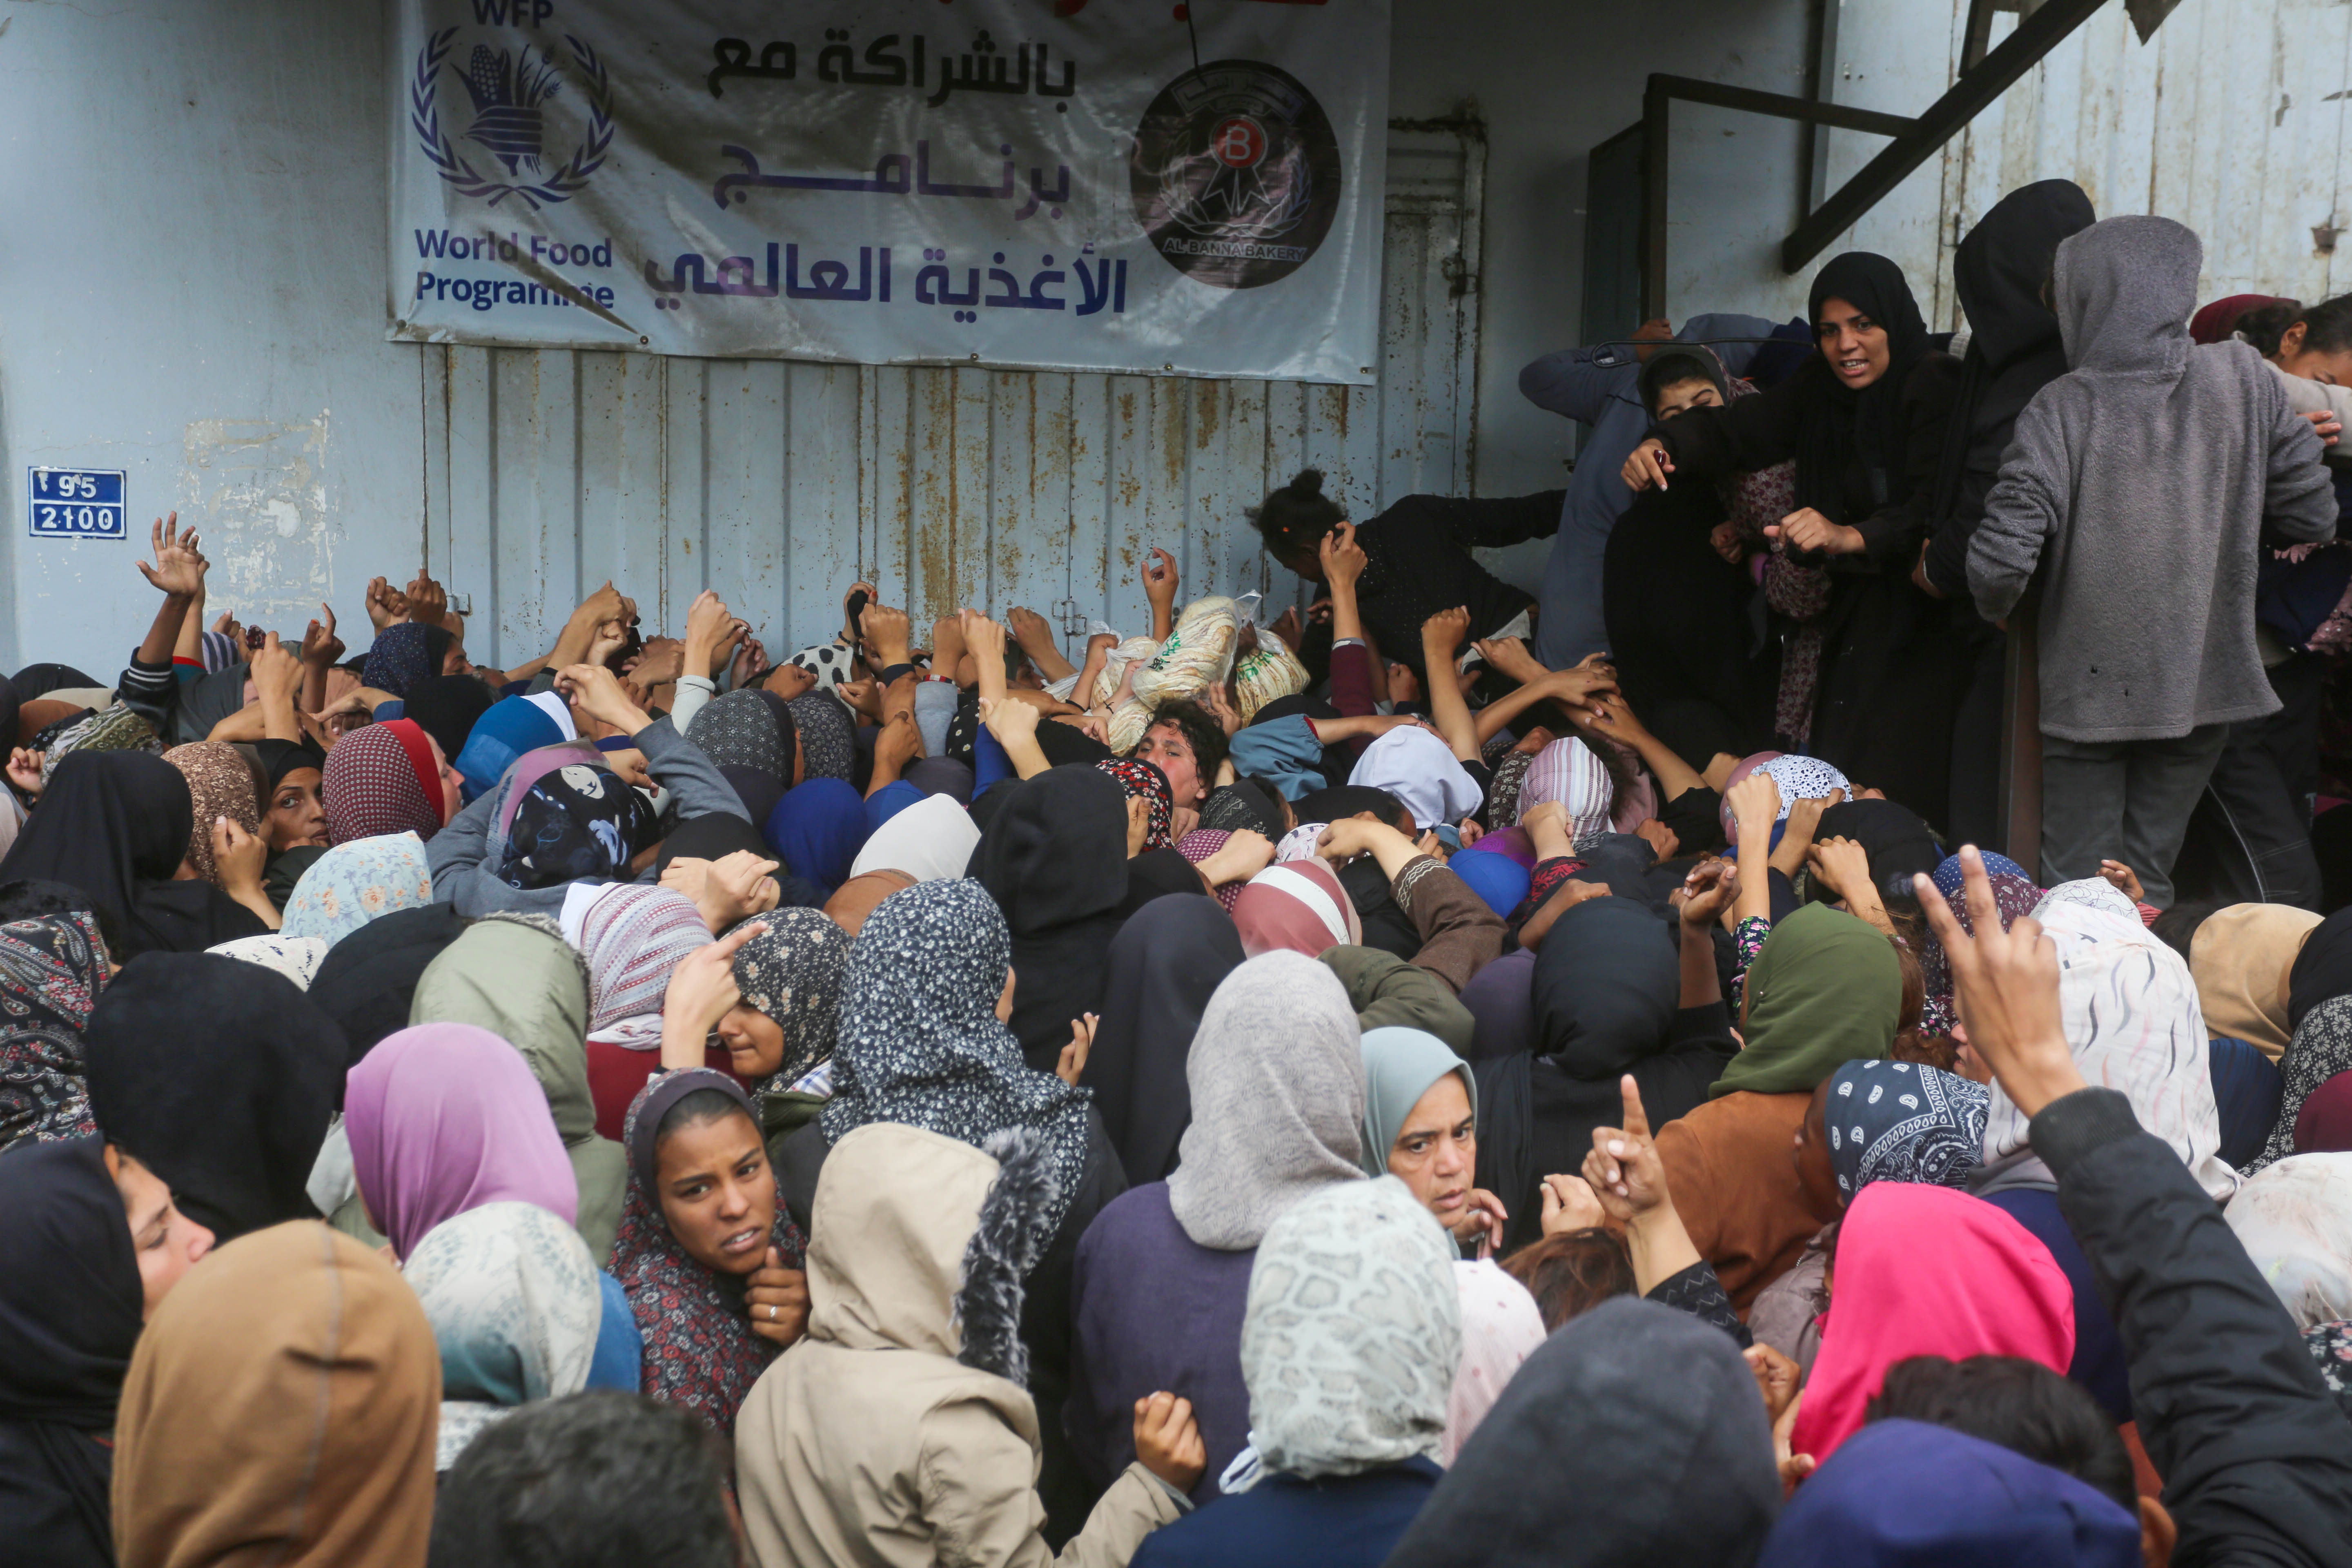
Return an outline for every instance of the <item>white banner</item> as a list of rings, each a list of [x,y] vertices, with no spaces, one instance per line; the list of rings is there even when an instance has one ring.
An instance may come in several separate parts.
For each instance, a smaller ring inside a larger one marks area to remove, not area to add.
[[[1388,0],[1192,0],[1192,6],[1096,0],[400,0],[388,284],[394,340],[487,344],[642,349],[666,353],[1370,382],[1375,356],[1388,67]]]

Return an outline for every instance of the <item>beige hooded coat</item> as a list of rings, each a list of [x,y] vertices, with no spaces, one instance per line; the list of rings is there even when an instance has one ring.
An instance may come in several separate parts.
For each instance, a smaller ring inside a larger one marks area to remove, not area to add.
[[[759,1379],[740,1412],[736,1434],[738,1482],[746,1532],[759,1568],[928,1568],[929,1564],[1123,1566],[1150,1530],[1177,1519],[1188,1507],[1138,1462],[1122,1472],[1057,1558],[1042,1537],[1037,1422],[1031,1396],[1018,1384],[956,1361],[963,1339],[953,1310],[965,1256],[999,1163],[969,1144],[900,1124],[870,1123],[834,1146],[816,1187],[807,1261],[808,1332]]]

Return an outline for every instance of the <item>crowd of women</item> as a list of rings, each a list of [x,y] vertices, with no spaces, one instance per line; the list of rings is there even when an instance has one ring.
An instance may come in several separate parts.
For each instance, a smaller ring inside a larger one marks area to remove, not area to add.
[[[1893,263],[1850,254],[1822,269],[1802,331],[1726,359],[1646,330],[1622,378],[1643,418],[1614,421],[1626,493],[1594,583],[1609,647],[1559,656],[1585,606],[1500,584],[1472,548],[1554,531],[1580,496],[1408,500],[1358,525],[1308,472],[1251,513],[1273,557],[1318,586],[1305,612],[1180,592],[1171,557],[1144,568],[1150,633],[1094,637],[1075,664],[1040,616],[959,612],[919,630],[870,583],[849,586],[837,631],[781,661],[711,593],[666,637],[609,584],[577,607],[543,658],[479,667],[437,583],[370,584],[371,647],[349,658],[329,608],[298,637],[207,618],[201,540],[154,525],[154,626],[113,684],[49,663],[0,683],[9,754],[0,828],[0,1540],[43,1564],[1316,1564],[2342,1563],[2352,1560],[2352,915],[2310,897],[2181,898],[2173,876],[2201,796],[2238,789],[2294,831],[2249,858],[2258,881],[2323,859],[2294,795],[2319,767],[2316,691],[2347,584],[2325,452],[2352,309],[2232,300],[2197,315],[2195,237],[2159,218],[2094,219],[2079,190],[2044,184],[2004,200],[1959,247],[1968,342],[1933,335]],[[1961,845],[1990,832],[2007,644],[2037,627],[2045,799],[2038,867]]]

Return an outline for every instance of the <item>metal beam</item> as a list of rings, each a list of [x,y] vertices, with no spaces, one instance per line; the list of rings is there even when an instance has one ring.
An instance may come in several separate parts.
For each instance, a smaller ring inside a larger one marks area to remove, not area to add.
[[[1651,91],[1662,90],[1674,99],[1897,138],[1916,129],[1917,122],[1910,118],[1864,109],[1679,76],[1654,74],[1648,79]]]
[[[1781,263],[1786,273],[1799,272],[1836,237],[1937,152],[1961,129],[2103,5],[2106,0],[2047,0],[2006,39],[1989,52],[1974,69],[1964,70],[1945,95],[1920,115],[1907,130],[1797,226],[1782,246]]]
[[[1964,35],[1960,68],[1963,73],[1972,69],[1982,61],[1990,47],[1990,31],[1997,0],[1970,0]]]

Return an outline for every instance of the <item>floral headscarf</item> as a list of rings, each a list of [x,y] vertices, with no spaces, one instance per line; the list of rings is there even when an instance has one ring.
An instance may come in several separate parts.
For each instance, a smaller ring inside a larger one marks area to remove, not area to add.
[[[331,947],[375,918],[433,902],[432,878],[423,842],[415,833],[404,833],[353,840],[331,848],[304,872],[284,907],[281,937],[321,937]]]
[[[715,1089],[734,1099],[758,1125],[749,1100],[731,1077],[704,1068],[655,1074],[638,1093],[627,1112],[623,1141],[629,1161],[629,1181],[611,1269],[627,1294],[643,1340],[642,1390],[646,1396],[689,1410],[715,1431],[731,1436],[737,1414],[755,1382],[779,1352],[777,1345],[753,1333],[740,1280],[718,1275],[688,1255],[668,1227],[657,1194],[656,1138],[661,1119],[677,1101],[698,1089]],[[788,1212],[779,1185],[771,1240],[788,1268],[802,1268],[806,1244]]]
[[[93,915],[78,913],[42,916],[0,925],[0,1149],[27,1137],[45,1142],[90,1135],[96,1129],[87,1097],[82,1033],[106,982],[106,965]]]
[[[784,1053],[781,1067],[763,1088],[784,1089],[834,1055],[838,1031],[843,980],[852,953],[852,940],[835,921],[814,910],[787,907],[757,918],[767,927],[736,951],[731,970],[745,1002],[777,1023],[783,1035]]]
[[[1143,797],[1148,807],[1147,849],[1169,847],[1171,843],[1172,794],[1165,775],[1154,763],[1129,758],[1099,760],[1095,766],[1111,776],[1129,797]]]
[[[206,742],[178,746],[163,753],[163,759],[185,775],[191,791],[193,824],[187,858],[204,880],[221,886],[213,841],[215,819],[225,816],[248,833],[258,833],[260,823],[252,771],[234,748],[225,742]]]
[[[750,767],[788,784],[793,772],[793,737],[782,733],[772,706],[759,691],[745,689],[727,692],[708,701],[688,723],[686,737],[716,764]]]
[[[1849,1062],[1833,1072],[1824,1116],[1832,1163],[1842,1196],[1848,1201],[1873,1181],[1888,1180],[1961,1187],[1979,1166],[1990,1091],[1984,1086],[1931,1066],[1876,1059]]]
[[[1028,1129],[1043,1142],[1058,1190],[1046,1213],[1047,1230],[1057,1230],[1085,1172],[1090,1093],[1025,1065],[1020,1042],[994,1013],[1011,961],[1011,939],[1000,908],[977,880],[956,879],[922,883],[889,896],[868,917],[852,950],[842,994],[831,1100],[820,1116],[826,1138],[835,1142],[872,1121],[904,1122],[982,1148],[994,1132],[1015,1126]]]
[[[2004,857],[1986,856],[1986,869],[2003,931],[2009,930],[2020,917],[2031,914],[2042,899],[2042,890]],[[1920,956],[1926,994],[1929,999],[1950,998],[1954,993],[1954,981],[1945,949],[1931,929],[1923,941]],[[1934,880],[1962,929],[1973,936],[1973,915],[1961,891],[1958,856],[1948,857],[1934,874]]]
[[[854,769],[855,754],[854,725],[844,703],[828,689],[814,689],[785,704],[804,758],[803,772],[803,781],[823,778],[849,779]]]

